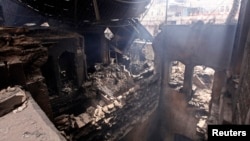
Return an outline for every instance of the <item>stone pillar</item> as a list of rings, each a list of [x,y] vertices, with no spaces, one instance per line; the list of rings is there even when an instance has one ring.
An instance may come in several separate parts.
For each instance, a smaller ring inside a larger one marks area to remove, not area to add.
[[[46,114],[49,118],[51,120],[53,120],[53,114],[51,106],[49,99],[49,94],[48,89],[45,83],[45,79],[41,76],[42,77],[38,77],[37,80],[31,81],[33,82],[28,82],[27,84],[27,88],[28,90],[31,94],[34,99],[40,107]]]
[[[56,90],[59,95],[60,93],[61,87],[62,85],[60,79],[60,71],[58,62],[59,60],[59,56],[52,56],[53,64],[53,70],[55,74],[56,82],[55,81],[57,88],[57,90]]]
[[[191,97],[192,91],[192,81],[193,77],[194,65],[188,65],[190,64],[186,65],[185,66],[184,79],[182,91],[184,93],[188,96],[186,97]]]
[[[161,82],[161,89],[168,88],[169,86],[168,84],[170,80],[170,68],[171,70],[170,65],[171,61],[167,60],[162,60],[162,61],[161,65],[162,64],[160,68],[161,70],[161,79],[162,77]]]
[[[226,72],[224,71],[215,71],[214,75],[214,79],[213,84],[212,93],[211,100],[209,108],[211,107],[211,104],[215,104],[219,106],[220,100],[221,95],[223,87],[224,87],[226,80]]]
[[[212,92],[211,100],[210,101],[209,106],[210,122],[214,124],[221,124],[223,121],[223,96],[224,92],[223,89],[226,83],[226,71],[222,70],[215,70],[214,77]]]
[[[86,81],[86,70],[85,61],[86,61],[84,57],[84,53],[82,49],[78,48],[76,51],[76,59],[75,57],[76,62],[76,64],[75,62],[76,68],[77,82],[78,88],[81,87],[82,84],[85,79]]]

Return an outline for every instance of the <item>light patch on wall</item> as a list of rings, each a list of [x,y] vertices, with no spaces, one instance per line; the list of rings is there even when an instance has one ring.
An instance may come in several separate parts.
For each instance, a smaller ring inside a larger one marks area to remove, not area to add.
[[[104,32],[105,38],[108,38],[106,39],[111,40],[114,36],[114,35],[111,30],[107,27]]]

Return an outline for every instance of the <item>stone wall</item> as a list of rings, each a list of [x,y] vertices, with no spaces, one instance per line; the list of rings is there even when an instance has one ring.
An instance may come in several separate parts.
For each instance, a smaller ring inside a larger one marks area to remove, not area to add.
[[[0,84],[0,89],[8,86],[12,86],[19,85],[31,92],[33,97],[38,103],[48,116],[50,118],[52,118],[52,112],[50,107],[48,94],[47,87],[44,83],[45,79],[42,75],[40,68],[47,60],[48,52],[47,48],[43,46],[41,40],[27,36],[28,32],[31,32],[26,28],[21,27],[17,28],[0,27],[0,79],[1,77]]]

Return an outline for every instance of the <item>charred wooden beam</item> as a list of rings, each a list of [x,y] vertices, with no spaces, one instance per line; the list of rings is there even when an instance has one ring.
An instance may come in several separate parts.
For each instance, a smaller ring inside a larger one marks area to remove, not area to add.
[[[98,5],[97,0],[93,0],[94,8],[96,19],[98,22],[100,20],[100,16],[99,9]]]
[[[13,34],[22,34],[28,32],[28,29],[23,27],[14,27],[16,28],[12,27],[0,27],[0,35],[4,33]]]

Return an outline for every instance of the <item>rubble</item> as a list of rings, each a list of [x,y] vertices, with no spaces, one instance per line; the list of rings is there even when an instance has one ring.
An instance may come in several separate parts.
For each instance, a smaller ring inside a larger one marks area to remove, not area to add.
[[[193,84],[200,88],[200,89],[204,89],[207,88],[205,84],[204,82],[203,84],[203,82],[196,74],[193,78]]]
[[[141,122],[147,119],[150,115],[156,108],[158,104],[158,100],[159,86],[155,84],[157,84],[157,77],[153,75],[147,78],[141,80],[137,80],[126,71],[124,70],[122,65],[112,64],[105,66],[98,64],[98,70],[89,76],[89,80],[82,85],[84,92],[83,94],[88,93],[94,93],[95,94],[88,98],[92,99],[92,105],[91,103],[84,113],[78,114],[80,115],[67,116],[56,122],[57,123],[65,122],[64,127],[60,127],[60,129],[64,129],[63,131],[67,133],[73,129],[80,129],[75,132],[71,132],[69,136],[74,136],[76,141],[78,139],[84,138],[84,140],[95,140],[95,138],[99,138],[102,140],[116,140],[120,138],[130,131],[136,123]],[[92,137],[88,135],[93,132],[95,132]]]
[[[76,125],[77,128],[80,128],[84,126],[90,122],[91,120],[90,114],[89,116],[87,113],[84,113],[76,117],[74,117],[74,118]]]
[[[198,134],[202,137],[203,137],[203,139],[207,140],[207,117],[202,117],[204,118],[200,118],[198,124],[197,122],[197,126],[196,130]]]
[[[173,88],[177,90],[180,90],[183,84],[184,76],[184,71],[185,67],[182,63],[178,62],[176,63],[178,64],[173,64],[171,70],[169,85]]]
[[[71,135],[76,140],[82,139],[91,141],[92,140],[118,140],[132,129],[135,124],[145,121],[156,108],[158,105],[158,101],[160,89],[158,80],[158,76],[154,75],[153,60],[152,55],[141,60],[132,59],[133,57],[137,58],[141,56],[141,58],[145,57],[147,51],[150,51],[150,44],[144,47],[144,49],[141,48],[136,51],[133,50],[140,45],[137,42],[136,46],[131,46],[127,53],[130,58],[128,65],[120,63],[115,63],[113,62],[107,65],[100,63],[95,64],[95,71],[88,76],[88,80],[82,84],[82,95],[86,96],[89,102],[86,106],[85,111],[77,115],[69,115],[55,122],[56,125],[60,126],[60,130],[66,133],[68,139]],[[131,71],[131,64],[135,64],[136,63],[139,70],[135,71]],[[64,125],[60,123],[65,122]]]
[[[30,92],[32,96],[55,124],[57,129],[70,141],[83,139],[87,141],[98,140],[106,141],[111,140],[119,140],[124,136],[137,124],[146,120],[155,110],[158,104],[160,89],[159,76],[154,74],[154,58],[151,43],[147,42],[136,41],[132,46],[127,48],[117,59],[109,64],[95,62],[93,72],[87,73],[86,58],[84,50],[84,43],[83,37],[78,34],[50,29],[36,29],[28,30],[25,28],[4,28],[0,30],[8,30],[8,34],[0,34],[0,56],[0,66],[1,76],[7,80],[13,80],[5,77],[10,75],[18,81],[3,82],[4,85],[19,84],[25,87]],[[19,74],[16,75],[14,70],[18,70]],[[23,108],[15,110],[16,113]],[[124,60],[124,56],[128,57]],[[4,74],[11,73],[9,75]]]

